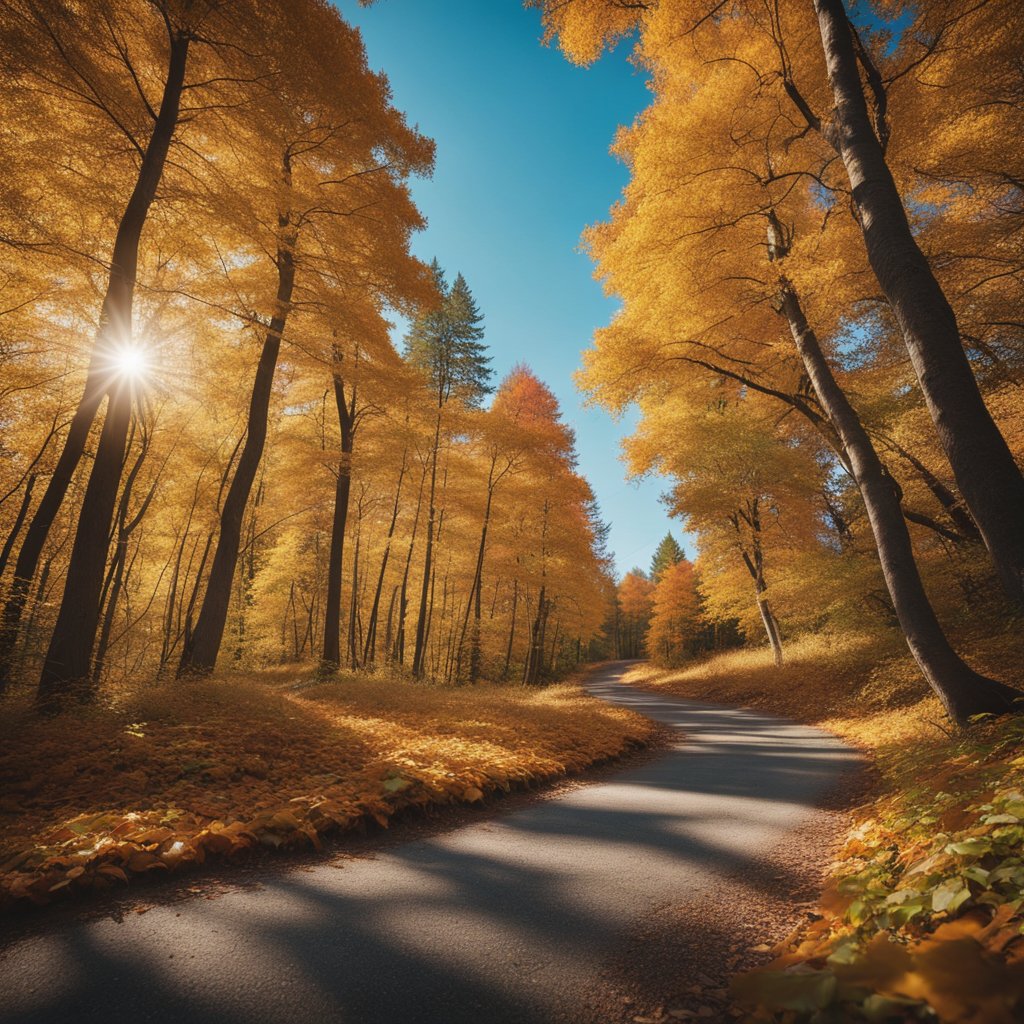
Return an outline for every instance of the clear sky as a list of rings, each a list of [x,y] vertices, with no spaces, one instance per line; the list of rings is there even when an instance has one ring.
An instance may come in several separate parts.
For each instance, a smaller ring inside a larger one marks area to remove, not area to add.
[[[630,429],[629,419],[616,424],[603,410],[585,409],[571,379],[595,327],[607,322],[615,307],[592,276],[592,262],[578,250],[581,229],[605,217],[626,181],[626,170],[607,152],[618,125],[630,123],[650,98],[642,76],[629,65],[624,47],[587,70],[569,65],[556,49],[542,46],[539,14],[523,9],[519,0],[381,0],[371,8],[360,8],[355,0],[335,0],[346,19],[362,28],[371,66],[388,74],[397,106],[438,144],[434,178],[415,183],[414,194],[430,225],[414,242],[415,253],[428,260],[436,255],[450,275],[463,272],[486,318],[485,327],[497,379],[523,360],[556,392],[566,420],[576,429],[581,470],[594,488],[605,519],[612,524],[610,543],[621,573],[636,565],[647,568],[657,543],[670,528],[682,540],[678,525],[669,520],[659,498],[665,481],[626,482],[618,442]]]

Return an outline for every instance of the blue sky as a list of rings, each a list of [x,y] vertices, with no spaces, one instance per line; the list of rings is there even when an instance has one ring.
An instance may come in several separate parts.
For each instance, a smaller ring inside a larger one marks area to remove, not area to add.
[[[627,63],[625,47],[588,69],[573,68],[555,49],[541,46],[539,14],[524,10],[518,0],[381,0],[371,8],[360,8],[355,0],[334,0],[346,18],[363,30],[371,66],[389,75],[397,106],[438,144],[435,177],[415,184],[414,195],[430,226],[414,242],[415,253],[428,260],[436,255],[451,276],[463,272],[486,318],[486,336],[498,380],[517,362],[525,360],[559,397],[565,419],[576,429],[581,470],[594,487],[605,519],[612,523],[610,542],[621,573],[636,565],[646,568],[658,542],[670,528],[681,539],[678,525],[669,520],[659,499],[664,481],[626,482],[618,442],[630,429],[630,419],[615,424],[603,410],[585,409],[571,379],[595,327],[605,324],[615,309],[592,276],[592,264],[578,249],[581,228],[604,217],[626,181],[626,169],[607,152],[618,125],[629,123],[650,99],[643,78]]]

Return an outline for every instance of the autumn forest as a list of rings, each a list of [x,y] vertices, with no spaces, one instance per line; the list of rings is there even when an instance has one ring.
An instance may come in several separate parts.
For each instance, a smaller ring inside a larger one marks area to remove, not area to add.
[[[338,994],[308,1019],[547,1021],[580,985],[589,995],[573,1020],[946,1021],[1009,1024],[1024,1010],[1024,8],[1014,0],[508,0],[533,46],[579,73],[625,56],[647,87],[647,106],[606,143],[629,179],[611,210],[594,209],[591,225],[578,224],[596,282],[614,310],[592,335],[563,340],[582,352],[574,385],[591,409],[626,419],[617,476],[659,482],[674,531],[648,537],[653,558],[630,570],[601,507],[603,480],[581,470],[580,430],[566,402],[517,351],[492,348],[472,265],[422,257],[418,184],[435,174],[439,148],[401,109],[360,28],[328,0],[0,0],[0,912],[170,893],[170,876],[322,847],[446,809],[468,817],[511,792],[533,790],[618,758],[665,757],[658,782],[636,782],[630,822],[538,804],[608,875],[593,891],[610,892],[666,811],[651,785],[676,792],[680,872],[650,867],[665,887],[651,907],[701,884],[682,869],[713,860],[697,822],[746,798],[732,858],[789,850],[798,820],[775,816],[769,837],[756,809],[778,802],[819,823],[798,868],[782,855],[766,893],[730,899],[732,918],[703,946],[701,917],[671,928],[648,949],[673,949],[678,971],[652,981],[645,956],[609,973],[606,960],[581,945],[530,997],[498,981],[452,939],[451,981],[371,1010]],[[492,866],[467,898],[496,925],[479,949],[500,949],[517,927],[538,929],[531,942],[549,941],[539,922],[488,902]],[[395,954],[391,933],[341,924],[374,976]],[[19,995],[2,1021],[69,1019],[63,996]],[[109,1020],[136,1019],[99,989],[66,996]],[[708,708],[731,709],[724,746],[701,748]],[[10,939],[21,979],[54,969]],[[810,915],[776,881],[820,892]],[[708,777],[741,783],[694,787],[695,758],[709,757]],[[146,1008],[144,955],[133,981]]]

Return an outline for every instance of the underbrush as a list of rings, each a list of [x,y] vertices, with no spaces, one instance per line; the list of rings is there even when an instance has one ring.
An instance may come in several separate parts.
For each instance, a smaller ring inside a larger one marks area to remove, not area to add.
[[[588,697],[576,683],[541,689],[489,686],[445,689],[380,677],[343,676],[325,683],[294,673],[279,672],[245,677],[224,675],[189,685],[170,683],[116,695],[101,706],[83,707],[46,721],[26,707],[6,707],[0,734],[0,906],[17,901],[48,902],[60,896],[127,883],[132,875],[193,867],[211,856],[233,858],[255,847],[319,846],[322,835],[354,829],[374,820],[383,827],[401,809],[481,800],[490,793],[556,779],[649,742],[655,726],[642,717]]]
[[[837,856],[818,911],[773,950],[771,962],[734,980],[734,993],[756,1021],[810,1022],[883,1021],[940,1021],[954,1024],[1010,1024],[1024,1020],[1024,718],[977,722],[966,735],[953,735],[908,657],[896,647],[880,647],[877,639],[812,637],[790,646],[785,667],[776,670],[767,651],[733,651],[678,670],[664,671],[641,665],[630,674],[630,681],[685,696],[760,707],[824,727],[868,751],[876,771],[872,801],[855,810],[853,826]],[[1013,662],[1013,638],[1002,638],[973,650],[973,663],[1020,687],[1020,667]]]

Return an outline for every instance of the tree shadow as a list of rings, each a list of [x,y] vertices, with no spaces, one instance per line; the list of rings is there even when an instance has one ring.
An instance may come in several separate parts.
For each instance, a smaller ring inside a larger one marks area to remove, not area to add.
[[[765,855],[780,844],[858,757],[824,733],[753,712],[639,696],[637,691],[598,682],[605,695],[678,727],[688,738],[663,756],[596,785],[452,832],[391,848],[371,857],[291,871],[265,881],[263,891],[154,908],[145,914],[75,926],[58,935],[35,938],[12,949],[0,965],[6,997],[0,1021],[28,1024],[74,1021],[304,1022],[323,1021],[525,1024],[606,1019],[614,994],[602,977],[619,950],[635,948],[636,924],[670,906],[709,898],[728,879],[742,878],[749,888],[767,892],[787,883],[789,868]]]

